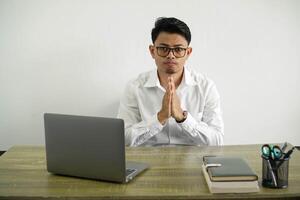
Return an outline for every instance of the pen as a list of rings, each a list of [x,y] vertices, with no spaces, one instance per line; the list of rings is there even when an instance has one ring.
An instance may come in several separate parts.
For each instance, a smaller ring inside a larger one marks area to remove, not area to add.
[[[279,168],[283,163],[285,160],[285,159],[289,158],[291,154],[292,154],[294,149],[295,149],[295,147],[291,147],[293,148],[291,149],[285,154],[283,158],[277,166],[277,169],[279,169]]]
[[[295,149],[295,147],[291,147],[293,148],[291,149],[284,155],[283,159],[289,158],[291,154],[292,154],[294,149]]]
[[[281,148],[282,152],[284,153],[285,150],[287,146],[287,142],[285,142]]]

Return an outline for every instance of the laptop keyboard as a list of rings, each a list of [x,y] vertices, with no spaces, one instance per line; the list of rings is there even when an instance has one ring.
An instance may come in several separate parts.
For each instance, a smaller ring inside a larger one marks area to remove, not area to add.
[[[136,171],[138,170],[134,169],[127,168],[126,171],[126,176],[127,176],[135,172]]]

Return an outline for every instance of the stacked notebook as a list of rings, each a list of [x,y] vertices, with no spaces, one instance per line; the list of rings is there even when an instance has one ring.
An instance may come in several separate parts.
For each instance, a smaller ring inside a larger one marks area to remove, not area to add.
[[[258,181],[258,177],[243,158],[236,157],[214,156],[204,156],[203,161],[202,170],[207,183],[209,189],[211,193],[245,193],[258,192],[259,190]]]

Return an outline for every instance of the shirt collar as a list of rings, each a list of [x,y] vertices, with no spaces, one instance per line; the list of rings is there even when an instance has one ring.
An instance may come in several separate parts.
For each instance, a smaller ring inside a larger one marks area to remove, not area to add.
[[[183,79],[181,84],[183,84],[187,85],[192,86],[196,85],[196,81],[194,79],[192,75],[192,73],[186,66],[184,69],[184,74]]]
[[[152,70],[151,72],[150,70],[149,76],[145,84],[144,83],[144,87],[156,87],[160,86],[160,83],[158,77],[157,70]]]
[[[161,87],[158,76],[157,70],[152,70],[149,75],[149,77],[144,85],[144,87]],[[180,85],[182,84],[187,85],[192,85],[190,86],[196,85],[196,83],[192,76],[191,71],[189,71],[185,66],[184,71],[184,75],[182,81]]]

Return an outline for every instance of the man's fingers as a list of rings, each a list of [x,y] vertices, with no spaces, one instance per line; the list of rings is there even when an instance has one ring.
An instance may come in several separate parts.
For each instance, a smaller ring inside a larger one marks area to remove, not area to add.
[[[172,92],[172,84],[170,82],[168,86],[170,93]]]
[[[176,88],[175,84],[174,79],[171,75],[169,78],[168,76],[168,85],[170,85],[170,90],[174,92],[172,93],[175,94]]]
[[[172,86],[171,77],[168,77],[168,87],[167,87],[169,91],[172,91]]]
[[[173,97],[173,92],[171,90],[168,97],[169,98],[169,102],[171,102]]]
[[[172,100],[173,92],[171,91],[169,95],[168,101],[169,99],[168,104],[169,112],[169,116],[171,116],[172,112]]]
[[[166,89],[166,92],[164,97],[163,104],[164,110],[169,114],[167,115],[171,116],[173,112],[173,106],[175,105],[173,105],[175,89],[174,84],[173,78],[171,77],[172,76],[168,77],[168,85]]]
[[[171,77],[172,90],[175,91],[176,89],[175,83],[173,77]]]

